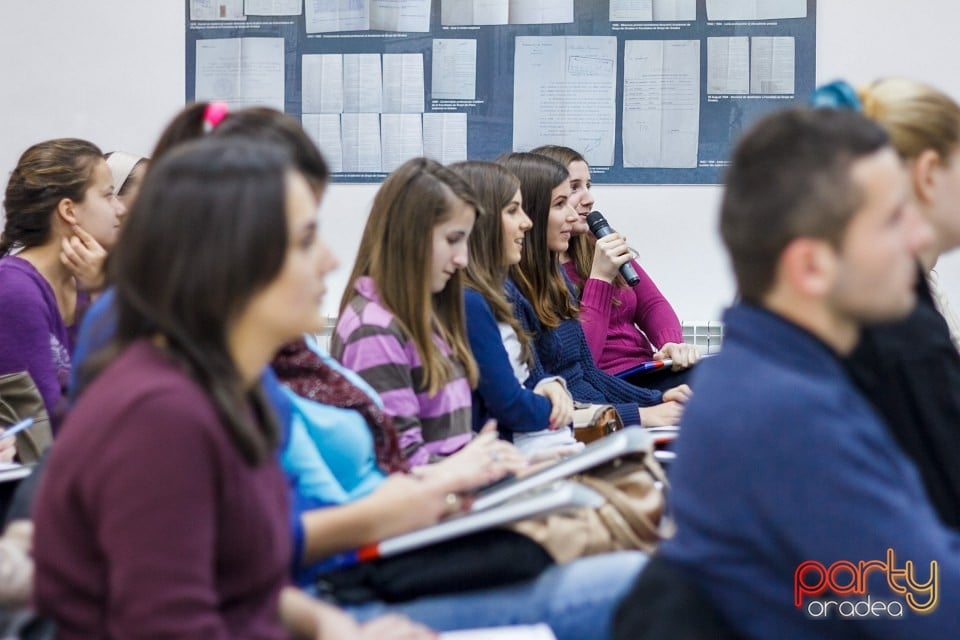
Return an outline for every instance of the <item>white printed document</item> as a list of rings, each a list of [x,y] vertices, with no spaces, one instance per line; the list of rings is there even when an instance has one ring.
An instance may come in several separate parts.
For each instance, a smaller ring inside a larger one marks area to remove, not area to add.
[[[430,20],[431,0],[370,0],[370,29],[401,32],[430,32]]]
[[[697,164],[699,132],[700,40],[628,40],[625,44],[623,121],[623,162],[625,167],[695,168]]]
[[[310,114],[306,113],[302,115],[302,125],[305,131],[321,151],[332,172],[339,173],[343,171],[342,136],[340,122],[340,114],[330,113]]]
[[[509,23],[509,5],[508,0],[441,0],[441,24],[449,26],[464,25],[496,25]]]
[[[367,0],[305,0],[305,21],[307,33],[314,33],[370,30],[370,6]]]
[[[302,56],[302,113],[340,113],[344,110],[343,89],[343,54],[308,54]]]
[[[298,16],[302,14],[303,0],[244,0],[244,11],[247,15],[264,16]]]
[[[747,36],[739,37],[707,37],[707,94],[748,94],[750,90],[750,44]]]
[[[408,53],[398,54],[384,53],[383,58],[383,78],[382,109],[383,113],[422,113],[424,109],[424,84],[423,55],[419,53]]]
[[[617,38],[604,36],[563,36],[551,37],[517,36],[515,48],[514,82],[513,150],[524,151],[545,144],[556,144],[568,146],[580,152],[592,166],[611,166],[614,160]]]
[[[342,141],[342,166],[343,172],[381,172],[381,156],[380,115],[376,113],[344,113],[341,117]]]
[[[509,24],[536,24],[573,23],[573,0],[509,0]]]
[[[467,160],[467,113],[423,113],[423,155],[434,159],[443,164],[448,164]]]
[[[254,105],[271,107],[284,111],[284,38],[246,38],[209,39],[196,41],[196,71],[195,100],[200,101],[224,100],[233,108]]]
[[[476,75],[477,41],[472,39],[442,39],[438,38],[433,40],[432,53],[432,70],[431,93],[432,99],[475,100],[476,94]]]
[[[369,54],[343,54],[343,111],[357,113],[381,113],[382,99],[381,57],[379,53]]]
[[[190,0],[190,20],[195,21],[245,20],[244,7],[244,0]]]
[[[785,94],[789,95],[795,93],[795,40],[791,37],[751,37],[750,72],[750,91],[754,94]]]
[[[381,114],[381,132],[382,172],[391,172],[408,159],[423,156],[423,138],[421,124],[421,115],[417,113],[391,114]]]
[[[696,21],[696,0],[610,0],[609,21],[614,22],[647,21]]]
[[[779,19],[802,18],[807,17],[807,0],[706,0],[707,20],[728,21],[760,20]]]

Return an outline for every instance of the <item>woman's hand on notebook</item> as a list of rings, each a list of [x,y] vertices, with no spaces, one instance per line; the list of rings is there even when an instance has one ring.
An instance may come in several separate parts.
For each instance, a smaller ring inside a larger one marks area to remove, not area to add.
[[[495,421],[490,420],[476,437],[462,449],[444,460],[421,468],[417,472],[421,477],[435,479],[441,482],[448,492],[463,493],[489,484],[510,473],[516,473],[526,466],[525,457],[510,443],[499,439]]]

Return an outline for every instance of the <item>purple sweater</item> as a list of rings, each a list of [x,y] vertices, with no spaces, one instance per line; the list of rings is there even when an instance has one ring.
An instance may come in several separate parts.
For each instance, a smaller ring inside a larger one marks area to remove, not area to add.
[[[360,277],[355,286],[356,294],[339,318],[330,346],[331,355],[348,368],[358,373],[381,397],[385,412],[393,418],[398,430],[400,445],[408,462],[413,466],[425,464],[436,458],[454,453],[471,440],[473,434],[472,425],[471,390],[462,365],[451,359],[454,376],[433,397],[424,390],[422,364],[414,344],[397,322],[393,313],[380,304],[374,282],[368,277]],[[434,342],[444,355],[450,356],[450,347],[438,336],[434,336]]]
[[[576,272],[574,264],[570,261],[562,265],[569,279],[582,289],[580,303],[580,318],[590,351],[599,368],[608,373],[615,374],[634,367],[638,362],[650,360],[654,352],[667,342],[683,343],[682,329],[676,313],[651,279],[635,260],[631,262],[641,280],[636,287],[619,287],[595,278],[588,278],[585,284]],[[613,304],[616,299],[620,305]]]
[[[70,376],[70,357],[75,335],[75,325],[67,327],[60,314],[52,287],[29,262],[14,256],[0,257],[0,375],[28,371],[43,398],[47,411],[51,418],[56,415],[55,408],[66,392]],[[78,299],[77,318],[80,314],[82,301]]]
[[[289,577],[291,546],[286,480],[274,456],[258,467],[250,467],[236,450],[207,396],[164,352],[145,341],[135,342],[82,393],[65,421],[52,452],[34,508],[36,577],[34,599],[38,611],[57,620],[59,638],[192,638],[208,640],[235,638],[286,638],[278,618],[277,596]]]

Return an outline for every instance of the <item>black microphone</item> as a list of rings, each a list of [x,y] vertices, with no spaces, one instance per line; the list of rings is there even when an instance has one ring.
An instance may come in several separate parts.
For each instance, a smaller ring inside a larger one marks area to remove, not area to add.
[[[602,214],[598,211],[594,211],[586,216],[586,221],[591,231],[597,239],[602,238],[615,232],[614,231]],[[636,286],[640,281],[638,274],[629,261],[619,266],[619,271],[629,286]]]

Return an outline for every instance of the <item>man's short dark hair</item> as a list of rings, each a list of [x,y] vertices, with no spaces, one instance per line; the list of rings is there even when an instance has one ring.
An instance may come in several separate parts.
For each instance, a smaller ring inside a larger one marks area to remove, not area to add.
[[[746,301],[757,303],[772,287],[780,254],[791,241],[799,237],[821,238],[839,247],[851,218],[864,201],[862,191],[852,182],[851,168],[856,161],[889,145],[888,135],[879,126],[856,112],[845,110],[795,108],[776,112],[763,118],[748,131],[736,146],[726,178],[720,218],[720,232],[730,256],[740,295]]]

